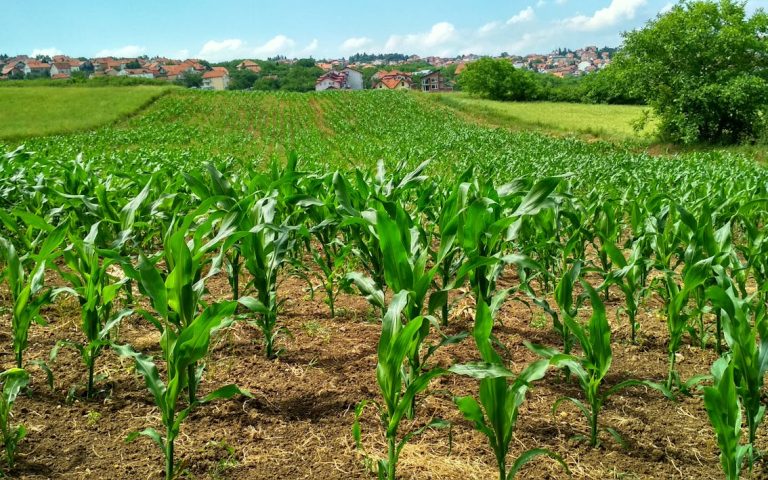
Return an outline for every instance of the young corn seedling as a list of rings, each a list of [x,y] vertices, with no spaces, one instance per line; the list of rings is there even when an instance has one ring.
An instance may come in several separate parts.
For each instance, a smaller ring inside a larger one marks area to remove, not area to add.
[[[56,251],[68,232],[66,223],[62,223],[59,227],[52,230],[44,240],[39,251],[31,256],[33,268],[28,274],[13,244],[7,239],[0,237],[0,251],[6,267],[2,273],[8,284],[12,304],[11,323],[13,347],[17,368],[24,368],[23,356],[28,344],[29,330],[33,321],[41,324],[45,323],[39,312],[42,307],[53,302],[57,291],[51,288],[44,288],[44,278],[46,266],[57,256]]]
[[[399,205],[391,203],[390,208],[395,210],[394,219],[383,207],[377,210],[375,227],[384,259],[384,275],[386,284],[392,291],[407,292],[407,301],[404,309],[405,319],[422,318],[426,306],[430,315],[446,300],[443,291],[436,291],[427,299],[439,269],[440,262],[427,269],[427,264],[431,254],[423,239],[424,233],[417,228],[405,229],[401,225],[415,223],[408,213]],[[415,340],[407,352],[408,366],[404,371],[403,381],[406,387],[423,374],[427,360],[439,347],[459,342],[467,336],[463,334],[443,338],[441,342],[426,349],[422,348],[424,342],[429,335],[432,323],[438,323],[430,316],[426,316],[422,321]],[[380,291],[371,291],[375,283],[359,274],[349,276],[375,306],[383,306],[384,293]],[[413,418],[415,404],[406,411],[408,418]]]
[[[712,258],[700,261],[685,268],[683,274],[683,286],[678,285],[675,273],[671,271],[666,271],[664,276],[660,279],[663,284],[660,292],[665,304],[669,336],[668,349],[669,364],[666,388],[671,390],[675,385],[686,390],[691,386],[691,382],[696,382],[698,377],[682,382],[675,368],[676,360],[676,355],[682,342],[682,338],[688,325],[691,315],[688,305],[692,293],[706,282],[713,276],[712,265]]]
[[[165,479],[172,480],[175,476],[174,443],[179,434],[181,425],[195,407],[219,399],[226,399],[237,395],[252,396],[249,392],[231,384],[218,388],[201,399],[194,397],[182,409],[178,402],[184,389],[193,390],[192,382],[199,383],[195,366],[207,356],[211,337],[214,332],[226,326],[235,310],[236,302],[225,302],[211,305],[194,318],[178,335],[171,325],[166,325],[161,341],[161,345],[166,368],[164,381],[152,357],[137,352],[129,345],[113,346],[117,353],[122,356],[133,359],[136,369],[143,377],[148,389],[161,413],[164,436],[151,427],[128,436],[127,441],[131,441],[141,435],[151,438],[161,449],[165,459]]]
[[[625,259],[624,255],[615,244],[607,242],[602,245],[603,250],[609,255],[613,263],[618,268],[606,276],[606,284],[616,284],[624,295],[625,305],[623,309],[628,318],[630,329],[630,337],[631,343],[636,344],[638,331],[640,327],[637,317],[639,307],[647,292],[645,281],[650,261],[643,257],[637,245],[633,246],[629,259]]]
[[[79,302],[81,309],[81,328],[86,340],[85,344],[67,340],[58,342],[51,354],[51,360],[56,358],[59,348],[63,346],[74,348],[79,352],[88,371],[86,398],[92,398],[94,391],[94,376],[96,360],[104,348],[111,343],[110,332],[126,317],[131,314],[131,310],[115,311],[114,304],[119,291],[127,281],[127,277],[120,280],[114,279],[109,273],[110,267],[120,261],[117,252],[98,249],[95,245],[99,230],[99,223],[95,223],[85,239],[76,239],[70,247],[64,250],[63,256],[68,269],[58,269],[59,273],[72,287],[65,290],[72,294]]]
[[[721,286],[714,286],[707,289],[707,297],[715,307],[723,312],[725,340],[730,349],[730,359],[729,368],[733,369],[737,394],[745,410],[748,429],[748,442],[756,452],[755,442],[758,428],[764,419],[766,407],[763,402],[764,377],[768,369],[768,318],[765,304],[754,303],[749,299],[742,299],[737,296],[735,288],[727,277],[720,275]],[[753,460],[750,455],[750,467]]]
[[[256,296],[241,303],[258,315],[255,322],[263,334],[266,357],[270,359],[277,358],[282,351],[276,348],[275,342],[282,329],[277,327],[278,311],[282,302],[278,299],[277,290],[280,273],[289,267],[301,268],[296,257],[297,243],[295,237],[299,227],[292,224],[292,218],[288,215],[280,224],[276,219],[277,194],[274,193],[255,202],[247,211],[241,222],[242,237],[240,246],[246,268],[252,277],[245,288],[253,287],[256,291]]]
[[[714,380],[714,386],[704,388],[704,403],[712,426],[716,434],[718,445],[720,449],[720,461],[722,470],[727,480],[738,480],[746,457],[752,455],[753,444],[741,445],[740,440],[742,427],[741,406],[737,392],[737,387],[734,381],[735,375],[734,365],[725,358],[721,358],[713,364],[712,369]]]
[[[606,316],[605,307],[596,290],[583,280],[582,285],[587,292],[591,302],[592,312],[587,329],[573,318],[565,317],[564,322],[574,335],[579,343],[583,353],[579,356],[561,353],[554,349],[533,345],[526,341],[526,346],[536,353],[549,360],[551,365],[561,368],[567,368],[569,373],[576,376],[585,398],[586,403],[572,397],[560,397],[554,404],[552,410],[554,414],[563,402],[571,402],[585,415],[590,427],[590,432],[587,438],[592,447],[599,445],[599,414],[607,399],[616,392],[632,386],[644,386],[658,390],[668,397],[672,396],[668,389],[661,385],[653,382],[640,380],[626,380],[604,390],[604,381],[612,363],[611,340],[611,332]],[[619,443],[625,444],[618,433],[613,428],[605,428]]]
[[[473,335],[485,367],[466,371],[460,366],[455,366],[450,370],[480,379],[479,394],[479,402],[470,396],[456,398],[455,403],[466,419],[474,424],[475,428],[486,436],[495,454],[500,480],[512,480],[522,466],[541,454],[554,459],[568,472],[568,468],[560,456],[549,450],[540,448],[528,450],[522,453],[510,468],[507,464],[507,457],[518,417],[520,407],[532,382],[542,379],[549,365],[548,360],[540,360],[531,364],[516,377],[504,368],[502,359],[493,348],[491,339],[494,320],[489,306],[480,300],[478,305]],[[507,381],[511,376],[512,382]]]
[[[19,443],[26,436],[26,430],[23,425],[13,426],[11,423],[11,413],[15,400],[22,389],[26,388],[29,382],[29,375],[25,370],[18,368],[12,368],[0,373],[0,383],[2,386],[2,394],[0,397],[0,427],[7,465],[9,470],[14,469],[15,454]]]
[[[162,255],[165,261],[168,273],[164,280],[162,270],[155,264],[160,258],[148,259],[142,255],[136,268],[127,262],[123,262],[123,268],[126,274],[137,281],[142,292],[150,299],[153,308],[160,317],[159,321],[151,313],[142,309],[137,311],[162,333],[164,339],[180,336],[191,324],[199,313],[201,298],[205,291],[205,281],[220,271],[222,253],[232,239],[231,234],[234,229],[225,218],[219,231],[212,239],[203,245],[203,238],[213,226],[208,222],[198,227],[192,240],[188,243],[185,236],[189,229],[190,215],[178,230],[169,232],[165,240],[165,250]],[[194,403],[203,365],[193,363],[188,366],[188,390],[190,403]],[[207,252],[226,239],[219,252],[211,261],[211,265],[205,276],[202,274]]]
[[[387,442],[387,458],[378,460],[378,479],[395,480],[398,458],[403,448],[412,437],[421,433],[429,428],[439,428],[448,426],[447,422],[435,418],[425,426],[400,437],[398,433],[401,421],[411,407],[416,396],[427,388],[432,379],[448,371],[437,368],[413,376],[407,386],[403,366],[409,351],[417,346],[419,339],[419,332],[423,323],[428,321],[423,317],[409,318],[407,324],[403,325],[401,318],[407,308],[409,292],[400,290],[392,299],[382,321],[382,329],[377,351],[378,357],[376,377],[384,403],[375,402],[384,428]],[[359,420],[368,401],[362,401],[356,408],[353,434],[357,447],[362,450],[360,425]]]
[[[344,244],[340,237],[342,218],[337,209],[336,199],[332,187],[332,174],[314,177],[308,177],[301,186],[306,196],[315,195],[319,198],[310,205],[306,213],[309,235],[305,236],[305,248],[311,254],[313,261],[320,271],[318,275],[326,295],[325,301],[329,308],[331,318],[335,317],[336,311],[335,305],[338,294],[343,288],[343,274],[348,258],[352,246]],[[316,242],[319,249],[310,243],[313,238]]]

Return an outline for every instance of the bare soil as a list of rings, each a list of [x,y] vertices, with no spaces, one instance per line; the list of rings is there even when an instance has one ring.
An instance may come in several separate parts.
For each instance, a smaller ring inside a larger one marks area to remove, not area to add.
[[[264,359],[259,330],[243,320],[215,340],[201,393],[230,382],[252,391],[254,399],[238,398],[201,407],[188,418],[177,441],[177,460],[182,461],[184,479],[357,479],[376,478],[365,466],[365,457],[355,449],[351,433],[355,406],[361,399],[378,399],[375,369],[380,324],[364,298],[345,294],[338,300],[338,317],[331,319],[319,292],[311,299],[305,283],[289,277],[279,291],[286,300],[279,320],[291,333],[279,340],[285,351],[277,361]],[[107,350],[97,363],[101,392],[94,401],[81,398],[87,374],[76,351],[63,349],[52,366],[56,388],[49,390],[42,371],[32,366],[33,387],[16,402],[14,421],[27,425],[29,435],[21,444],[14,479],[161,479],[163,463],[159,447],[144,437],[126,444],[126,435],[148,427],[161,428],[159,414],[143,382],[130,363]],[[601,424],[616,429],[628,444],[625,449],[605,432],[597,449],[571,438],[589,433],[586,419],[573,407],[565,405],[553,416],[551,406],[562,395],[580,397],[578,386],[565,380],[560,372],[552,371],[530,391],[521,412],[508,463],[526,449],[546,447],[562,455],[576,479],[721,479],[716,441],[699,395],[671,402],[652,389],[635,388],[613,396],[603,410]],[[401,431],[426,424],[434,416],[452,421],[453,429],[428,431],[412,440],[402,452],[398,474],[404,479],[497,479],[494,457],[485,439],[464,420],[450,399],[455,395],[477,394],[477,381],[453,375],[437,378],[419,404],[415,422],[402,422]],[[612,325],[614,361],[608,384],[631,378],[663,380],[667,371],[666,326],[654,299],[641,311],[639,345],[631,345],[625,316],[615,313],[621,302],[616,292],[607,306]],[[508,350],[504,354],[511,368],[518,371],[537,357],[522,345],[524,340],[558,347],[561,343],[541,311],[510,300],[499,314],[495,333]],[[63,298],[43,312],[49,326],[32,325],[27,359],[46,360],[58,339],[79,340],[79,309],[75,300]],[[149,354],[159,355],[156,331],[137,315],[123,322],[119,340]],[[707,372],[716,355],[713,350],[684,345],[677,363],[684,378]],[[369,456],[385,454],[384,433],[373,407],[368,407],[362,421],[363,442]],[[433,364],[444,366],[478,359],[471,337],[463,343],[443,349],[433,357]],[[569,478],[558,464],[542,457],[526,465],[518,478],[553,479]],[[471,298],[458,299],[447,335],[472,328]],[[0,309],[0,366],[13,366],[8,308]],[[228,298],[229,288],[225,278],[215,277],[209,284],[212,298]],[[753,478],[768,478],[765,464],[758,463]],[[8,296],[0,292],[0,306],[8,306]],[[73,400],[67,398],[71,386],[79,386]],[[757,444],[766,445],[764,428]]]

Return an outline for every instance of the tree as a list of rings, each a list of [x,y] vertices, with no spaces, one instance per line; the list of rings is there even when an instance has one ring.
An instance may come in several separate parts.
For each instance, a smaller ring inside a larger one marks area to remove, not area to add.
[[[125,67],[125,68],[130,69],[139,69],[141,68],[141,64],[136,60],[133,61],[129,62],[128,62]]]
[[[202,74],[198,73],[185,73],[184,75],[179,77],[174,83],[188,88],[196,87],[198,88],[202,86]]]
[[[654,110],[660,121],[660,132],[663,138],[688,144],[698,142],[732,143],[757,136],[764,125],[764,117],[768,100],[768,15],[760,9],[748,18],[745,11],[745,3],[728,0],[718,2],[708,1],[684,1],[648,23],[644,28],[624,34],[625,42],[615,61],[616,74],[624,76],[632,83],[634,92],[641,95]]]
[[[467,65],[459,80],[459,84],[463,90],[469,93],[494,100],[510,100],[514,101],[533,100],[538,98],[537,82],[533,77],[534,73],[515,68],[509,60],[484,58]]]

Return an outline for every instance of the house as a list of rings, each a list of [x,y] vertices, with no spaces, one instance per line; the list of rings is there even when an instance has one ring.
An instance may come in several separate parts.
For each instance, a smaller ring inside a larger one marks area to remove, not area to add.
[[[199,63],[198,61],[189,59],[181,63],[180,66],[182,66],[193,69],[195,72],[199,73],[203,73],[206,71],[206,67]]]
[[[452,91],[453,87],[447,82],[440,71],[436,70],[421,77],[421,88],[423,92],[431,93],[435,93]]]
[[[50,74],[52,78],[57,75],[64,75],[71,76],[72,68],[69,62],[54,62],[50,67]]]
[[[391,90],[400,89],[408,89],[412,88],[413,82],[411,75],[406,73],[395,70],[391,72],[382,71],[376,73],[372,79],[373,81],[372,89],[387,89]]]
[[[19,60],[12,60],[5,64],[0,70],[0,79],[11,79],[13,78],[18,79],[24,77],[24,62]]]
[[[28,60],[24,62],[24,74],[30,76],[49,76],[50,74],[51,65],[47,63],[34,60]]]
[[[145,68],[131,69],[126,68],[118,72],[118,76],[125,76],[131,78],[143,78],[152,79],[156,77],[151,70]]]
[[[229,73],[227,69],[223,67],[213,67],[212,71],[208,71],[203,74],[203,89],[221,90],[225,90],[229,83]]]
[[[245,60],[239,64],[238,64],[236,68],[241,71],[246,70],[251,72],[257,74],[261,72],[261,66],[255,62],[251,60]]]
[[[51,77],[51,79],[56,80],[63,80],[70,79],[71,77],[71,75],[67,74],[52,74]]]
[[[186,74],[197,73],[194,67],[188,64],[181,64],[177,65],[167,65],[164,67],[168,81],[174,81],[182,77]]]
[[[361,72],[350,68],[345,68],[344,70],[338,71],[331,70],[322,75],[317,79],[315,89],[316,91],[335,90],[363,90],[363,76]]]

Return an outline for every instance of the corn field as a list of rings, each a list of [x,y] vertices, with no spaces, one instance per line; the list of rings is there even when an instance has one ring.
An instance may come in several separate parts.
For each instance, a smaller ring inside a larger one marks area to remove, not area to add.
[[[180,92],[166,95],[146,112],[124,123],[85,133],[31,139],[24,145],[1,145],[0,170],[0,368],[0,423],[5,461],[0,471],[13,478],[116,478],[742,478],[767,476],[764,375],[768,367],[768,171],[745,158],[717,152],[650,157],[619,146],[489,128],[468,122],[414,94],[385,92],[290,94]]]

